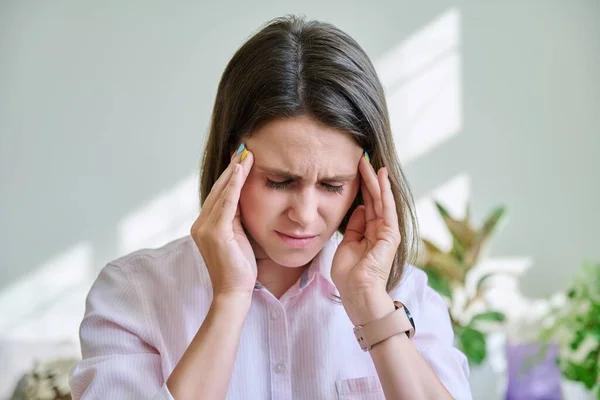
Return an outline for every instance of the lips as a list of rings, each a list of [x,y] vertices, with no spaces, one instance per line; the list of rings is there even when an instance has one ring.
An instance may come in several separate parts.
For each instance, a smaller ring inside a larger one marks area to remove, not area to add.
[[[308,239],[318,236],[316,235],[297,234],[291,233],[278,232],[280,231],[277,232],[286,236],[290,237],[294,239]]]
[[[314,244],[318,235],[308,235],[300,233],[282,233],[278,231],[275,231],[276,235],[280,238],[282,245],[288,248],[293,249],[301,249],[310,247]]]

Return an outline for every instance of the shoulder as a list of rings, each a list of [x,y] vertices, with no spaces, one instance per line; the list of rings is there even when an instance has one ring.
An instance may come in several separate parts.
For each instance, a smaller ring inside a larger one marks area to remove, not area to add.
[[[454,334],[447,303],[442,296],[429,286],[427,274],[420,268],[408,265],[405,269],[403,277],[399,285],[389,293],[394,299],[403,302],[409,310],[416,326],[416,332],[413,339],[413,343],[422,356],[428,363],[450,393],[457,399],[472,399],[468,378],[469,374],[469,367],[465,355],[455,347]]]
[[[169,242],[158,248],[143,248],[125,255],[113,260],[109,264],[125,270],[135,268],[140,264],[151,265],[153,264],[165,266],[165,262],[181,256],[184,256],[192,251],[192,247],[194,244],[192,238],[188,235]]]
[[[210,281],[202,258],[192,238],[188,235],[170,242],[160,247],[141,249],[118,258],[108,263],[100,273],[98,280],[111,276],[114,284],[130,284],[140,291],[150,290],[154,292],[167,287],[171,289],[192,284],[210,285]]]
[[[155,249],[141,249],[111,261],[101,271],[90,289],[86,299],[86,310],[83,326],[93,327],[95,322],[101,320],[99,316],[112,321],[118,321],[130,331],[136,333],[150,344],[152,335],[156,335],[163,321],[172,321],[188,308],[207,304],[207,298],[212,295],[209,278],[201,256],[192,238],[188,236],[173,241]]]
[[[447,303],[442,296],[429,286],[427,274],[421,269],[411,265],[407,265],[399,285],[389,293],[394,300],[398,300],[405,304],[415,318],[420,320],[421,329],[425,326],[429,329],[437,329],[448,335],[452,336],[448,307]]]
[[[419,298],[424,296],[428,290],[428,278],[425,272],[422,269],[406,263],[402,277],[397,287],[390,292],[391,295],[397,295],[404,298]]]

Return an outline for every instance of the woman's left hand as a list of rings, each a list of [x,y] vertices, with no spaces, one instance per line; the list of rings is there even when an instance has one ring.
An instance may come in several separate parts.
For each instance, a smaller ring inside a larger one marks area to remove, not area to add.
[[[386,286],[396,252],[401,240],[395,203],[386,167],[382,168],[376,174],[371,164],[363,156],[358,164],[361,177],[361,188],[364,204],[356,208],[347,225],[344,237],[335,254],[332,264],[331,277],[340,293],[341,300],[352,322],[356,325],[362,325],[384,316],[394,309],[391,297],[387,294]]]

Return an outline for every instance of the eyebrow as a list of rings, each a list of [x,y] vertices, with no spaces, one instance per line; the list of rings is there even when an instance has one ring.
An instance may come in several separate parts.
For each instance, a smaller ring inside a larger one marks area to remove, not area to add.
[[[275,168],[265,167],[257,167],[260,169],[269,174],[278,176],[283,177],[290,180],[299,180],[304,179],[300,176],[292,174],[288,171],[283,170]],[[358,175],[355,173],[353,174],[337,175],[329,177],[324,177],[320,179],[323,181],[349,181],[354,179]]]

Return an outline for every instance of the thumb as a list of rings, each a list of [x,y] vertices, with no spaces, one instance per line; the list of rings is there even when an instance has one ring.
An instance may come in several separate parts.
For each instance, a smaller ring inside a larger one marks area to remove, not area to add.
[[[341,244],[347,242],[358,241],[362,240],[366,228],[365,207],[364,205],[360,205],[355,209],[350,218],[347,225]]]

